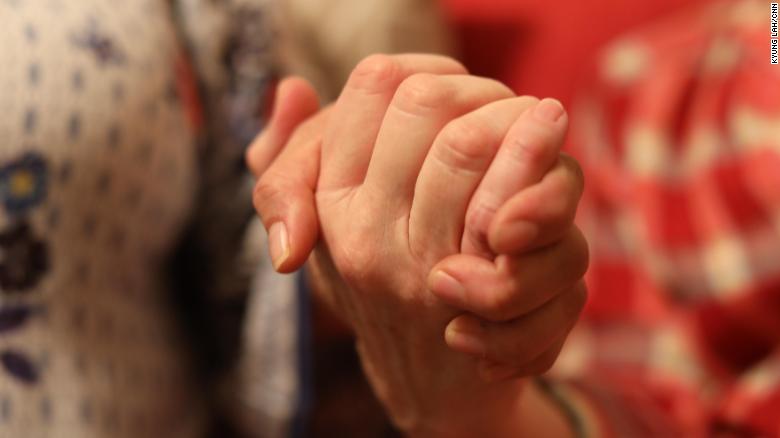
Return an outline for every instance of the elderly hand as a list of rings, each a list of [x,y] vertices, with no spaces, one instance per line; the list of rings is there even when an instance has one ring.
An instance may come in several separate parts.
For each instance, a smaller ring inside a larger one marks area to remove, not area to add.
[[[335,107],[305,123],[260,180],[256,189],[256,205],[269,231],[276,268],[287,272],[301,265],[317,240],[318,214],[322,237],[311,261],[312,271],[355,330],[369,377],[396,421],[408,431],[438,431],[447,435],[454,426],[462,433],[486,433],[486,424],[505,431],[502,419],[513,418],[520,387],[512,384],[485,383],[477,379],[474,360],[447,352],[440,338],[446,326],[449,346],[481,358],[483,374],[490,379],[537,372],[549,366],[583,305],[584,289],[579,281],[587,261],[584,240],[571,224],[582,182],[575,164],[558,153],[566,122],[561,106],[553,101],[516,96],[496,82],[464,75],[462,66],[438,56],[371,57],[356,69]],[[279,95],[301,111],[278,108],[273,122],[247,155],[250,165],[260,174],[295,126],[315,110],[316,104],[305,86],[288,82]],[[460,315],[464,309],[480,316]],[[321,138],[315,133],[324,126],[325,134]],[[316,160],[321,145],[322,163]]]

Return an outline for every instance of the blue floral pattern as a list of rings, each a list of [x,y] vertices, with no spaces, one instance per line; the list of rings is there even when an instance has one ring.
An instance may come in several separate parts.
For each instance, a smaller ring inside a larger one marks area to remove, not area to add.
[[[126,57],[123,50],[115,43],[113,39],[100,29],[95,21],[90,21],[84,31],[79,34],[73,36],[72,40],[75,45],[89,51],[93,54],[99,65],[103,66],[112,65],[124,65]]]
[[[0,292],[7,294],[15,292],[25,292],[36,286],[49,267],[48,248],[45,242],[39,240],[34,236],[28,223],[24,222],[18,222],[0,233]]]
[[[10,225],[5,229],[0,231],[0,294],[5,296],[25,294],[33,289],[39,282],[49,267],[48,245],[34,235],[28,219],[30,214],[46,200],[48,183],[48,165],[42,156],[34,152],[27,152],[19,158],[0,167],[0,202],[11,219]],[[38,381],[39,369],[26,352],[15,349],[5,348],[0,350],[0,368],[15,380],[27,384],[32,384]],[[23,328],[36,312],[32,306],[24,302],[0,305],[0,335],[6,335]]]
[[[0,167],[0,199],[8,214],[13,217],[27,214],[33,208],[37,206],[47,197],[48,167],[42,156],[34,152],[27,152],[20,158]]]

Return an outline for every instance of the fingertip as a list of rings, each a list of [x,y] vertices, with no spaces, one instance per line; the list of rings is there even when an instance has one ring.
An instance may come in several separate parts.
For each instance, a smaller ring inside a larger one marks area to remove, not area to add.
[[[523,188],[538,182],[553,166],[563,144],[568,124],[568,118],[562,105],[557,99],[545,98],[534,102],[515,122],[507,134],[504,147],[511,153],[509,156],[521,170],[512,169],[522,174],[515,176],[517,188]]]
[[[314,108],[316,110],[319,106],[319,98],[317,93],[312,84],[304,78],[296,76],[290,76],[283,79],[280,83],[278,89],[278,96],[287,100],[292,99],[296,99],[301,103],[305,104],[308,109]]]
[[[288,136],[291,130],[319,109],[319,98],[315,90],[311,84],[303,78],[292,76],[284,79],[279,83],[274,101],[274,105],[267,129],[281,134],[285,137]]]
[[[547,97],[537,103],[533,110],[533,116],[538,120],[548,123],[556,123],[562,120],[566,116],[566,112],[561,102],[556,99]]]
[[[445,341],[449,348],[455,351],[465,354],[477,357],[486,357],[487,353],[486,333],[486,329],[478,319],[468,315],[460,315],[451,321],[445,329]]]
[[[269,254],[275,270],[281,273],[293,272],[302,266],[312,251],[318,235],[319,227],[313,191],[307,183],[294,179],[286,179],[278,176],[278,171],[274,169],[273,173],[266,173],[255,186],[253,202],[268,235]]]
[[[319,109],[319,99],[312,85],[300,77],[289,77],[282,80],[278,85],[271,115],[265,127],[245,151],[245,161],[255,177],[259,177],[270,165],[280,151],[290,139],[296,128]]]
[[[306,262],[314,248],[318,238],[319,232],[319,221],[317,216],[314,196],[312,191],[304,188],[303,191],[299,192],[294,195],[294,201],[289,209],[288,221],[290,225],[290,256],[280,268],[287,272],[291,272],[301,268]]]
[[[269,253],[274,267],[278,272],[282,266],[284,266],[290,255],[290,246],[289,235],[287,227],[283,221],[277,221],[270,226],[268,230],[269,242]]]
[[[317,239],[315,234],[312,238],[311,233],[304,230],[299,230],[299,232],[285,230],[286,235],[282,237],[278,235],[269,235],[269,250],[274,268],[278,273],[291,273],[296,271],[302,267],[308,258],[312,250],[314,245],[313,241]],[[281,242],[285,238],[287,239],[285,248]],[[271,249],[272,245],[276,246],[277,250]],[[272,226],[269,234],[275,231]]]
[[[278,153],[279,153],[283,146],[282,140],[276,132],[270,128],[266,128],[261,131],[247,148],[244,153],[245,163],[254,176],[259,179],[264,172],[268,169]]]
[[[439,298],[449,304],[457,306],[461,306],[465,299],[465,289],[461,281],[457,279],[449,273],[444,270],[434,270],[429,276],[428,282],[430,290]]]
[[[444,258],[431,269],[428,278],[428,288],[435,296],[447,304],[462,309],[473,311],[475,305],[479,308],[479,303],[471,302],[480,296],[478,291],[486,287],[494,280],[495,266],[493,262],[480,256],[467,254],[455,254]]]

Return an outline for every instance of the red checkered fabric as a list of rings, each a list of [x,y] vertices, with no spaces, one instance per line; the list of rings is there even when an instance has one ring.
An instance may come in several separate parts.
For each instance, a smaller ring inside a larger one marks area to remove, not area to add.
[[[582,322],[571,338],[557,366],[578,406],[592,411],[602,421],[590,427],[612,436],[780,436],[780,66],[770,64],[768,0],[721,3],[683,14],[612,43],[599,58],[592,83],[572,109],[571,152],[580,160],[586,175],[586,192],[578,220],[591,244],[592,260],[587,279],[592,296]]]

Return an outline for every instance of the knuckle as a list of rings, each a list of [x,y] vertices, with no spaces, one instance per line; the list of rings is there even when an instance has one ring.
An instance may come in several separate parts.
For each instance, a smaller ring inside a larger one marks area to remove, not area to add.
[[[508,148],[510,155],[516,162],[525,163],[532,165],[536,165],[543,164],[547,157],[548,153],[548,147],[544,142],[536,141],[530,141],[530,139],[524,136],[518,136],[516,135],[510,140]]]
[[[478,200],[471,205],[468,210],[465,219],[465,235],[477,249],[483,247],[488,248],[487,241],[487,235],[490,222],[495,215],[497,209],[494,205],[484,200]]]
[[[394,104],[403,111],[413,113],[441,109],[452,97],[454,90],[443,80],[437,76],[432,74],[419,73],[410,76],[402,82],[397,91]]]
[[[465,220],[466,227],[471,231],[483,235],[487,232],[488,226],[491,220],[495,215],[498,207],[484,199],[481,199],[474,202],[468,210]]]
[[[366,239],[362,238],[366,233],[356,232],[345,238],[340,245],[332,250],[334,263],[340,273],[348,284],[364,284],[372,281],[372,278],[376,277],[379,265],[378,260],[378,251],[370,245],[365,245]]]
[[[490,148],[492,134],[485,125],[470,119],[462,118],[448,124],[441,132],[436,154],[437,159],[449,168],[476,171],[485,168],[485,162],[492,158],[493,152]]]
[[[367,91],[382,91],[395,84],[400,73],[400,66],[397,60],[390,55],[380,54],[375,54],[367,57],[360,61],[353,70],[348,81],[349,86],[355,88]]]
[[[278,180],[268,170],[262,176],[253,189],[253,202],[256,209],[261,215],[269,208],[273,205],[282,202],[286,199],[284,192],[281,187]]]

